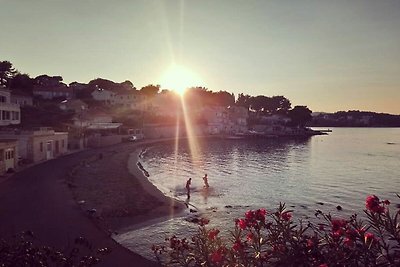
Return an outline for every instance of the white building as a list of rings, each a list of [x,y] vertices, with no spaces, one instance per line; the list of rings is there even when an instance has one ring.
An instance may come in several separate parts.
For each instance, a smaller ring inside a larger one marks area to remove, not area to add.
[[[44,99],[50,99],[59,98],[70,99],[74,97],[74,93],[72,88],[71,88],[66,85],[60,85],[56,86],[35,86],[33,89],[33,95],[42,97]]]
[[[232,107],[228,107],[229,118],[233,126],[231,133],[236,133],[234,134],[240,133],[244,133],[248,132],[248,126],[247,121],[249,116],[248,109],[244,107],[238,106],[230,106]]]
[[[33,97],[26,93],[18,90],[13,89],[11,93],[11,103],[17,104],[21,106],[19,107],[29,106],[33,106]]]
[[[7,90],[8,89],[1,88],[0,91],[0,126],[6,126],[12,124],[20,124],[20,105],[11,102],[11,91]]]
[[[103,102],[104,104],[112,106],[116,106],[129,109],[136,110],[143,110],[143,97],[139,93],[134,90],[112,90],[114,91],[98,88],[92,92],[92,97],[97,101]]]
[[[18,144],[18,156],[22,159],[27,160],[30,162],[38,162],[51,159],[67,153],[68,141],[68,133],[64,132],[56,132],[49,128],[43,127],[36,130],[20,131],[0,131],[0,139],[13,139],[17,140]]]
[[[88,110],[88,106],[86,103],[79,99],[66,99],[68,100],[64,100],[59,104],[59,108],[64,111],[73,111],[77,114],[79,114],[87,110]]]
[[[13,139],[1,139],[0,142],[0,174],[3,174],[9,170],[15,170],[17,166],[18,161],[17,163],[18,156],[17,151],[18,149],[17,140]]]
[[[207,107],[203,109],[202,113],[204,117],[207,121],[208,129],[208,133],[211,134],[224,134],[228,132],[232,125],[230,124],[232,124],[229,119],[228,109],[222,106],[215,106],[213,107]]]

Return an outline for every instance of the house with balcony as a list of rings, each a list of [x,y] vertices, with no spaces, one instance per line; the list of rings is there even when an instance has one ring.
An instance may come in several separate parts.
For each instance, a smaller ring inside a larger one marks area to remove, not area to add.
[[[243,134],[248,132],[248,126],[247,121],[249,116],[248,109],[238,106],[232,106],[228,107],[220,106],[208,106],[203,109],[202,114],[203,118],[207,121],[208,133],[212,135],[220,135],[218,134],[228,135]]]
[[[33,97],[29,94],[25,92],[19,90],[13,89],[11,93],[11,103],[17,104],[21,107],[29,106],[33,106]]]
[[[202,112],[203,116],[207,122],[207,129],[209,134],[214,135],[224,134],[228,133],[232,128],[233,130],[233,124],[229,119],[229,113],[226,107],[220,106],[208,106],[210,107],[205,107]]]
[[[247,108],[240,106],[231,106],[227,108],[230,122],[231,126],[232,124],[231,130],[230,128],[232,134],[240,134],[247,133],[248,131],[248,125],[247,121],[249,116],[249,112]]]
[[[141,94],[135,90],[117,89],[113,90],[109,90],[98,88],[91,93],[94,100],[104,103],[105,105],[128,109],[132,110],[143,111],[143,98]]]
[[[60,104],[59,102],[59,108],[64,111],[73,111],[75,114],[79,114],[88,110],[88,104],[87,104],[83,101],[79,99],[65,99],[67,100],[63,100]]]
[[[38,85],[34,86],[33,91],[33,95],[36,96],[40,97],[44,99],[52,99],[57,98],[72,99],[74,96],[74,90],[66,85],[64,84],[58,84],[60,85],[48,86],[42,85]]]
[[[4,126],[20,124],[20,105],[15,103],[11,103],[11,91],[7,89],[1,87],[0,92],[0,126]]]

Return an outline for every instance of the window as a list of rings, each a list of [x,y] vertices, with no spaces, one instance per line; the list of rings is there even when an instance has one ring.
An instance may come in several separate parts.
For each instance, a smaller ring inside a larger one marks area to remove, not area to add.
[[[5,103],[6,101],[6,97],[4,96],[0,96],[0,102]]]
[[[65,140],[63,138],[62,143],[62,148],[66,147],[65,146]]]
[[[3,120],[10,120],[10,111],[7,111],[3,110],[2,112],[2,116]]]
[[[43,144],[44,143],[40,142],[40,152],[43,152]]]
[[[0,161],[3,161],[4,159],[4,151],[2,148],[0,151]]]

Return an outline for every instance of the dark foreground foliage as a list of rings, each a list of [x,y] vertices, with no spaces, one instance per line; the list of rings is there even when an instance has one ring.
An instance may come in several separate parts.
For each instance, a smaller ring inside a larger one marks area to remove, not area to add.
[[[167,239],[168,244],[164,246],[153,246],[153,250],[157,260],[161,263],[168,266],[317,266],[321,267],[332,266],[400,266],[400,225],[398,220],[399,212],[398,207],[391,211],[389,200],[381,201],[374,195],[366,198],[366,211],[367,221],[358,220],[357,215],[353,215],[346,219],[342,218],[334,218],[329,214],[324,214],[318,210],[315,215],[319,218],[318,223],[300,221],[296,224],[292,218],[292,211],[287,209],[283,203],[274,211],[268,212],[264,209],[247,211],[243,218],[237,219],[230,240],[225,240],[219,236],[219,229],[208,229],[206,225],[208,221],[204,219],[200,221],[200,225],[196,234],[190,239],[180,239],[175,236]]]
[[[62,252],[51,247],[47,246],[37,246],[35,237],[31,231],[27,231],[15,236],[10,240],[0,240],[0,266],[3,267],[28,266],[62,266],[66,267],[79,266],[92,266],[100,262],[100,256],[110,253],[110,249],[106,248],[98,249],[94,249],[88,240],[82,237],[76,238],[73,246],[68,252]]]

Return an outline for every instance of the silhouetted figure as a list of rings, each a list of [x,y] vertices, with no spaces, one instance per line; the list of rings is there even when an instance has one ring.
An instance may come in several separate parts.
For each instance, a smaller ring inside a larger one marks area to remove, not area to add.
[[[189,178],[186,183],[187,197],[189,200],[190,196],[190,192],[191,178]]]
[[[204,184],[205,184],[205,188],[209,188],[208,179],[208,177],[206,173],[203,178]]]

